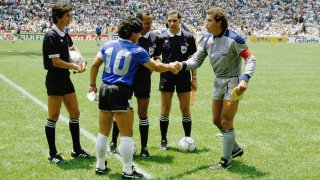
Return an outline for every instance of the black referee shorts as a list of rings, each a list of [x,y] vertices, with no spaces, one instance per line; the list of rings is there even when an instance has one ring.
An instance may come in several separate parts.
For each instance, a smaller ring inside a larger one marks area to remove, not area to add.
[[[46,84],[47,94],[49,96],[64,96],[65,94],[69,94],[75,92],[74,86],[69,76],[59,76],[55,74],[47,73],[46,77],[45,86]]]
[[[182,72],[176,75],[175,75],[170,72],[161,73],[160,77],[159,90],[163,92],[174,92],[176,89],[176,92],[181,93],[186,92],[190,92],[191,90],[191,81],[190,72],[188,71],[183,72],[182,70]]]

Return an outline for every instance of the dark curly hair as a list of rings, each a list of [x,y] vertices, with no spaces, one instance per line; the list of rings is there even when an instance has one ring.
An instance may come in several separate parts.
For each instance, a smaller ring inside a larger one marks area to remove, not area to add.
[[[118,32],[119,37],[125,39],[129,39],[131,37],[132,33],[138,33],[142,31],[143,27],[142,21],[140,19],[130,16],[125,19],[121,21]]]
[[[56,3],[52,8],[52,19],[54,23],[57,23],[58,22],[58,18],[62,18],[64,14],[72,10],[73,10],[73,6],[67,3]]]

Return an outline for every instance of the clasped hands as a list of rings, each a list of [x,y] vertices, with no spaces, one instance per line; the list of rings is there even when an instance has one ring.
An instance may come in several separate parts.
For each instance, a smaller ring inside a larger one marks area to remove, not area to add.
[[[175,62],[171,62],[167,65],[169,65],[169,70],[174,74],[178,74],[179,72],[182,68],[182,64],[180,62],[176,61]]]
[[[87,62],[86,64],[86,61],[84,61],[80,64],[82,65],[75,64],[77,63],[72,63],[73,69],[74,69],[74,73],[81,73],[85,71],[87,67],[86,66]]]

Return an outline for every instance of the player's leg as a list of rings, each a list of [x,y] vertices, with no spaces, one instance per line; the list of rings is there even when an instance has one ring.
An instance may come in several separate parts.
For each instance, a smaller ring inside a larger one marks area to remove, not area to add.
[[[225,100],[224,100],[226,92],[228,92],[228,88],[227,86],[229,79],[225,78],[215,78],[214,83],[214,89],[212,101],[213,122],[222,133],[223,141],[223,155],[218,163],[210,167],[210,169],[218,169],[227,168],[231,167],[231,155],[234,143],[234,134],[230,133],[229,134],[229,129],[232,124],[233,123],[229,120],[230,116],[234,117],[235,112],[232,112],[231,109],[230,104],[225,104]],[[226,113],[233,113],[232,115]],[[232,119],[233,122],[233,118]]]
[[[149,128],[148,110],[149,102],[149,98],[137,98],[138,110],[139,122],[139,126],[141,145],[141,155],[146,158],[150,158],[150,155],[147,149],[148,136]]]
[[[98,37],[98,43],[100,46],[101,40],[101,33]]]
[[[99,133],[96,140],[96,156],[97,160],[96,165],[96,174],[100,174],[99,175],[108,173],[110,170],[107,166],[107,162],[105,159],[105,157],[107,149],[107,143],[108,137],[110,133],[112,125],[113,119],[113,113],[109,112],[100,111],[99,116]]]
[[[147,148],[148,139],[149,131],[149,125],[148,110],[150,98],[151,86],[151,75],[150,70],[145,68],[144,66],[140,66],[138,69],[133,82],[133,89],[134,95],[137,99],[139,123],[139,128],[141,144],[141,151],[140,155],[145,158],[150,158],[150,156],[149,152]]]
[[[160,122],[161,140],[161,149],[163,150],[167,150],[167,132],[169,124],[169,116],[171,109],[172,98],[173,96],[173,92],[161,92],[161,109]]]
[[[69,130],[70,130],[73,142],[73,151],[75,151],[77,152],[81,150],[80,139],[80,132],[79,119],[80,113],[79,109],[78,102],[75,92],[72,93],[64,95],[63,100],[65,106],[69,114]]]
[[[21,44],[22,42],[22,38],[21,34],[18,34],[19,43]]]
[[[119,152],[122,160],[123,166],[123,173],[122,177],[124,178],[132,176],[143,177],[143,175],[135,171],[133,167],[133,163],[134,145],[132,138],[133,134],[133,127],[134,115],[133,110],[129,107],[128,107],[126,112],[114,112],[114,116],[116,120],[118,127],[120,131],[120,141]]]
[[[221,133],[222,137],[223,137],[224,130],[223,129],[221,124],[221,120],[222,114],[221,116],[223,105],[223,100],[224,98],[229,99],[231,99],[230,94],[234,87],[238,84],[239,80],[239,78],[235,77],[230,79],[226,79],[217,78],[215,79],[214,88],[213,98],[216,101],[212,101],[213,122],[217,127]],[[235,141],[232,153],[232,157],[234,158],[235,157],[242,156],[243,152],[242,148],[239,145],[237,141]],[[227,84],[225,83],[228,80],[228,82],[227,83],[229,88],[223,87]],[[229,92],[227,93],[225,95],[225,92]]]
[[[112,139],[110,143],[110,153],[116,153],[117,141],[119,134],[119,130],[115,119],[113,119],[113,124],[112,135]]]
[[[80,131],[79,118],[80,114],[77,97],[75,92],[71,92],[73,93],[65,94],[63,97],[63,102],[69,114],[69,129],[72,137],[73,145],[73,150],[71,154],[73,157],[90,158],[94,157],[84,151],[81,146],[80,141]]]
[[[223,146],[223,157],[227,159],[230,159],[232,154],[232,152],[235,142],[235,133],[234,129],[233,124],[234,117],[237,111],[238,106],[238,102],[236,101],[230,101],[227,100],[223,101],[223,108],[221,114],[221,126],[223,130],[223,137],[224,141]]]
[[[13,44],[17,38],[17,37],[14,36],[13,41],[12,39]]]
[[[53,163],[63,163],[65,162],[62,157],[58,154],[55,143],[55,133],[56,123],[58,120],[62,103],[62,96],[48,96],[48,117],[45,124],[45,130],[46,138],[48,143],[49,149],[49,158],[47,159]]]
[[[190,111],[190,92],[185,92],[181,93],[177,93],[180,105],[180,109],[182,116],[182,122],[185,134],[185,136],[190,137],[191,135],[191,131],[192,123]]]
[[[228,87],[231,87],[228,90],[228,92],[225,97],[226,100],[231,100],[231,93],[234,88],[239,84],[240,80],[240,75],[239,77],[235,77],[231,78],[230,82],[228,83]],[[240,158],[243,154],[244,153],[238,142],[235,137],[235,141],[232,152],[232,158],[234,158],[240,156]],[[239,102],[240,101],[234,101],[232,102],[236,103],[236,110],[234,111],[237,111],[238,106]],[[235,133],[235,129],[233,127],[233,129]]]

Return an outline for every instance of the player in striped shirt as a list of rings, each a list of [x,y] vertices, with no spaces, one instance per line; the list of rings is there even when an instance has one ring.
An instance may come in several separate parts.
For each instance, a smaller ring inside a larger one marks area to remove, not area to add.
[[[235,137],[235,130],[233,124],[234,118],[238,108],[239,101],[235,101],[231,99],[231,93],[234,88],[238,88],[240,96],[247,89],[249,80],[252,76],[254,72],[256,64],[255,58],[249,50],[243,38],[228,28],[227,16],[225,12],[222,8],[212,8],[207,10],[206,23],[207,32],[202,39],[196,53],[189,60],[179,63],[181,69],[188,70],[198,68],[208,56],[215,75],[214,84],[214,90],[212,98],[212,102],[213,122],[221,132],[223,136],[223,153],[220,162],[210,167],[210,169],[226,169],[231,167],[232,159],[239,156],[242,156],[243,151]],[[242,59],[245,59],[245,68],[244,73],[241,74],[241,69]]]

